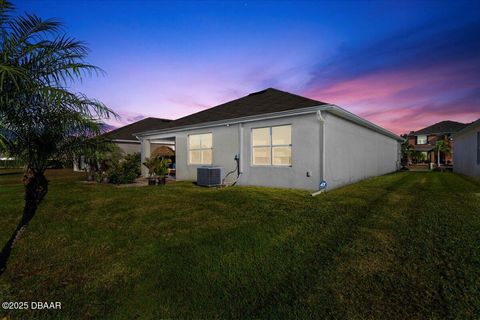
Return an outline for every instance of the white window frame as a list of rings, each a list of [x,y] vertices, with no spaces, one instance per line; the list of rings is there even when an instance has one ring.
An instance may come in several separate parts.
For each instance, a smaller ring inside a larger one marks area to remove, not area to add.
[[[282,167],[280,168],[292,167],[293,163],[293,155],[292,151],[293,147],[293,132],[291,124],[282,124],[280,125],[268,126],[256,127],[252,127],[250,137],[251,135],[251,166],[254,167]],[[291,137],[290,136],[291,144],[272,144],[272,134],[273,128],[278,127],[284,127],[289,125],[290,129],[290,133]],[[291,153],[291,163],[283,165],[281,164],[273,164],[273,147],[290,147]],[[269,148],[270,152],[270,164],[255,164],[254,161],[254,151],[253,151],[255,147],[262,148]],[[266,129],[269,128],[269,144],[265,145],[254,145],[253,136],[253,131],[256,129]]]
[[[188,160],[188,165],[193,165],[191,166],[200,165],[209,165],[213,164],[213,133],[211,132],[204,132],[206,133],[201,133],[189,134],[187,137],[187,150],[188,156],[187,154]],[[202,148],[202,141],[200,138],[200,148],[191,148],[190,145],[190,137],[193,136],[197,136],[208,135],[206,134],[210,134],[212,143],[210,148]],[[192,163],[191,161],[191,157],[190,152],[192,151],[200,151],[201,159],[201,163]],[[201,152],[205,150],[211,150],[212,158],[210,163],[207,163],[203,162],[203,152]]]
[[[416,140],[416,144],[419,145],[429,144],[428,143],[428,135],[418,135]],[[425,137],[425,142],[423,143],[419,143],[419,137]]]

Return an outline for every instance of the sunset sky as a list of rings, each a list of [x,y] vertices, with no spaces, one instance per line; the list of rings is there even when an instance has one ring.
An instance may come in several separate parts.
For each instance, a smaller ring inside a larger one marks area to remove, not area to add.
[[[106,71],[106,76],[88,79],[74,88],[102,101],[121,115],[120,119],[107,121],[112,125],[119,126],[150,116],[173,119],[270,87],[302,95],[338,105],[398,134],[418,129],[442,120],[470,122],[480,118],[480,1],[418,2],[411,1],[327,2],[245,1],[203,2],[117,1],[24,1],[14,1],[20,13],[34,13],[44,18],[59,17],[64,23],[67,34],[88,43],[91,50],[90,61]]]

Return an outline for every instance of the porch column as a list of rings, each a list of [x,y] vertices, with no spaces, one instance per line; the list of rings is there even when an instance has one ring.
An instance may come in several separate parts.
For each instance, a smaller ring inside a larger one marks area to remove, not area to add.
[[[80,171],[79,164],[79,157],[74,154],[73,157],[73,170],[76,172]]]
[[[148,175],[148,170],[143,164],[144,161],[145,163],[145,158],[150,157],[151,153],[151,144],[150,140],[146,139],[142,139],[141,142],[141,168],[142,176],[147,177]]]

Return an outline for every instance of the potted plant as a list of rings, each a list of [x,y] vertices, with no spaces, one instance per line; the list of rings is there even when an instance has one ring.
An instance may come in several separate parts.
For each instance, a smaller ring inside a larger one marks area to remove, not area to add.
[[[164,158],[156,158],[158,159],[155,172],[158,177],[158,185],[165,185],[166,183],[166,176],[168,172],[168,166],[170,163],[170,159]]]
[[[146,167],[147,167],[149,175],[148,180],[148,185],[156,185],[156,179],[155,175],[157,170],[158,162],[157,158],[146,158],[144,163],[142,164]]]

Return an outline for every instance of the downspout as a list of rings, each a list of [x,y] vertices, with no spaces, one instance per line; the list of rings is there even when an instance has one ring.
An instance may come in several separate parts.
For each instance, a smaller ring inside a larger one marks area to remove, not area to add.
[[[325,118],[322,114],[322,111],[318,110],[316,114],[317,120],[318,120],[320,124],[321,140],[321,145],[319,158],[321,163],[319,168],[320,172],[319,176],[320,178],[320,182],[326,180],[325,179],[325,154],[326,156],[325,149],[326,142],[325,135]],[[319,184],[319,190],[311,194],[311,196],[315,196],[323,192],[325,192],[325,188],[320,188],[320,183]]]
[[[239,171],[238,173],[239,175],[243,173],[243,143],[244,139],[243,135],[244,131],[243,122],[239,123],[239,144],[240,142],[239,149]]]

